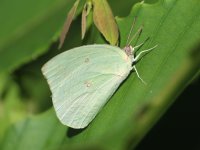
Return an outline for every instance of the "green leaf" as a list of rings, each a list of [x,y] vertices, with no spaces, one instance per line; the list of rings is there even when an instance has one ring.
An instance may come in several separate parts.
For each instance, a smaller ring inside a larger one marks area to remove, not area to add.
[[[27,114],[25,107],[26,105],[21,100],[20,93],[20,89],[18,85],[10,79],[7,86],[6,90],[6,94],[2,94],[5,96],[1,96],[0,101],[0,123],[1,121],[0,128],[0,142],[4,135],[4,134],[6,130],[9,126],[10,124],[18,122],[20,120],[24,119],[24,118]]]
[[[112,45],[116,45],[118,42],[119,35],[117,25],[116,23],[113,15],[109,5],[106,0],[93,0],[93,19],[95,24],[98,29],[103,35],[108,42]]]
[[[200,0],[189,1],[185,0],[180,1],[176,0],[160,0],[159,3],[151,5],[143,3],[135,5],[130,14],[125,18],[117,18],[121,35],[121,48],[125,45],[128,33],[129,33],[134,17],[137,16],[137,20],[134,32],[142,25],[144,25],[143,32],[138,40],[133,41],[132,45],[143,42],[148,36],[150,39],[139,51],[152,47],[157,44],[157,48],[147,55],[136,65],[140,74],[147,84],[145,85],[138,79],[134,72],[130,75],[98,115],[86,129],[82,130],[76,130],[70,129],[61,125],[56,118],[54,111],[43,114],[25,121],[27,126],[23,123],[15,124],[8,131],[4,139],[2,149],[4,150],[16,148],[20,149],[35,149],[39,150],[46,149],[97,149],[120,150],[129,149],[136,146],[139,141],[152,126],[161,116],[165,111],[199,71],[200,59],[199,44],[200,22]],[[65,128],[67,129],[66,135]]]
[[[10,150],[16,149],[21,150],[30,149],[28,150],[51,149],[57,149],[58,147],[62,142],[64,135],[65,137],[66,128],[59,123],[57,119],[52,112],[52,110],[50,110],[38,116],[28,118],[23,121],[18,123],[13,126],[11,126],[4,139],[1,144],[1,149]]]
[[[7,83],[9,80],[9,76],[8,78],[7,74],[3,73],[1,74],[0,75],[0,100],[1,100],[3,92],[4,92],[6,85],[7,87]]]
[[[39,0],[31,1],[21,0],[17,1],[14,0],[10,1],[5,1],[1,2],[0,9],[1,26],[0,31],[0,73],[9,71],[13,71],[21,65],[30,61],[36,58],[47,50],[51,43],[57,40],[60,29],[64,21],[66,14],[69,10],[73,4],[74,0],[56,0],[58,1],[52,0],[45,0],[41,1]]]

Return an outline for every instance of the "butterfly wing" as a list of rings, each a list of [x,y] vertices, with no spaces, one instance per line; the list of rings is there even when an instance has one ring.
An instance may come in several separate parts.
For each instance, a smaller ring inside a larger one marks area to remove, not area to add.
[[[89,45],[87,46],[83,46],[69,50],[58,55],[45,64],[42,70],[45,77],[46,77],[52,93],[53,104],[57,115],[60,121],[64,124],[70,127],[75,128],[83,128],[87,126],[93,119],[99,111],[113,94],[116,90],[122,81],[127,77],[129,73],[132,68],[130,59],[120,48],[112,46],[106,45]]]

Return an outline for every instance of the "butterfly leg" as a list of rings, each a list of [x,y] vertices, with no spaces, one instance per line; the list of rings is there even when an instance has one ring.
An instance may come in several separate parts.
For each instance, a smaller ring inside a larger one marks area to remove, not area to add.
[[[140,56],[146,53],[147,53],[157,47],[157,45],[153,47],[146,50],[140,52],[134,59],[134,56],[132,61],[134,62],[132,63],[136,63],[141,57]],[[134,69],[136,73],[138,78],[146,85],[146,83],[140,76],[135,65],[133,65],[133,69]],[[142,45],[143,43],[139,45],[138,46],[138,47]]]
[[[141,57],[139,57],[143,54],[147,53],[157,47],[157,45],[155,45],[155,46],[146,50],[141,51],[133,60],[133,62],[137,62]]]
[[[133,69],[134,69],[137,75],[137,76],[142,82],[143,83],[146,85],[146,83],[140,76],[137,70],[135,65],[133,65]]]

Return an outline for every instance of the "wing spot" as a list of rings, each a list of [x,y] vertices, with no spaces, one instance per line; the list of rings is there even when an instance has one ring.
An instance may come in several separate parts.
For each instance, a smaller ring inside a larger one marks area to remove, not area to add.
[[[87,86],[85,87],[89,87],[93,84],[90,83],[92,82],[86,81],[83,83]]]
[[[85,61],[85,63],[88,63],[89,62],[89,58],[86,58]]]

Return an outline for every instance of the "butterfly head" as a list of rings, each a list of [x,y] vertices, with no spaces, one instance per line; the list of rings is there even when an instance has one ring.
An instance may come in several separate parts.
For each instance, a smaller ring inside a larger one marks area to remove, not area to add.
[[[128,45],[123,48],[124,52],[128,55],[126,56],[132,57],[134,54],[133,55],[134,49],[135,48],[130,45]]]

